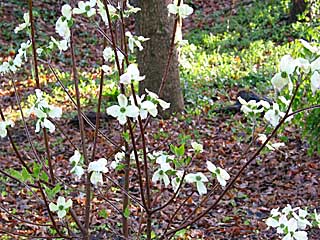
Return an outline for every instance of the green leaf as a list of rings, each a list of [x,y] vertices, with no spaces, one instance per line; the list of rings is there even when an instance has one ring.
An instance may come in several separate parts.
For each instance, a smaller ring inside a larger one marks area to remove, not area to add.
[[[54,195],[58,193],[61,189],[62,188],[60,184],[57,184],[52,190],[54,194]]]
[[[41,167],[41,165],[36,163],[35,161],[33,164],[33,177],[37,179],[39,178]]]
[[[187,230],[186,229],[182,229],[182,230],[177,231],[175,235],[181,237],[183,237],[186,233]]]
[[[171,144],[170,147],[171,152],[177,156],[180,157],[184,155],[185,151],[185,148],[183,143],[180,147],[177,147]]]
[[[185,164],[188,165],[191,161],[192,158],[189,156],[185,159]]]
[[[16,170],[12,169],[11,171],[10,169],[10,174],[11,176],[16,178],[21,181],[22,181],[22,177],[20,172]]]
[[[182,145],[178,148],[177,149],[177,155],[179,156],[183,156],[185,152],[185,148],[184,144]]]
[[[49,180],[49,179],[48,175],[44,172],[42,172],[40,176],[40,180],[42,180],[46,182],[50,181]]]
[[[177,147],[173,146],[175,145],[170,144],[170,149],[173,154],[178,155],[176,153],[177,151]]]
[[[128,131],[124,132],[123,133],[123,137],[125,141],[129,143],[130,141],[130,136]]]
[[[107,213],[106,209],[103,209],[99,211],[98,214],[99,217],[106,218],[108,217],[108,213]]]
[[[55,198],[55,196],[61,189],[62,188],[60,184],[57,184],[54,188],[50,189],[51,188],[46,188],[45,190],[47,194],[49,199],[51,200]]]
[[[126,218],[127,218],[131,215],[130,214],[129,206],[127,206],[124,211],[123,213]]]
[[[126,165],[124,164],[118,164],[116,168],[117,172],[118,171],[125,169]]]
[[[27,169],[23,167],[21,173],[22,181],[24,181],[24,182],[30,179],[31,177],[31,176],[27,170],[25,170]]]

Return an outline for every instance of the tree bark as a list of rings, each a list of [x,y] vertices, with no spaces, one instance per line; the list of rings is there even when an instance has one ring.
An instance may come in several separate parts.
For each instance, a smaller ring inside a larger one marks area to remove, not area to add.
[[[141,73],[146,76],[146,79],[139,84],[140,94],[144,93],[144,89],[146,88],[151,91],[157,93],[159,89],[164,71],[167,63],[168,54],[170,46],[170,42],[173,30],[174,17],[168,15],[167,5],[173,1],[168,0],[138,0],[137,4],[142,10],[137,14],[136,23],[136,29],[137,35],[141,35],[150,38],[150,40],[144,43],[144,50],[139,52],[137,58]],[[180,82],[179,73],[178,52],[175,48],[169,69],[168,77],[163,90],[161,97],[164,100],[171,103],[170,109],[166,110],[164,116],[169,116],[167,115],[173,112],[178,112],[184,110],[184,102]]]
[[[292,0],[292,5],[290,11],[290,21],[293,22],[297,21],[297,17],[298,15],[303,13],[306,10],[307,4],[305,0]]]

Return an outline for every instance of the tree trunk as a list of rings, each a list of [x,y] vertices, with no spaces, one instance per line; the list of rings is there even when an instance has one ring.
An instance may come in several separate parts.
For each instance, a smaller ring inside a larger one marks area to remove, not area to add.
[[[306,10],[307,4],[305,1],[306,0],[292,0],[292,5],[290,11],[290,21],[293,22],[297,21],[297,17],[298,15],[303,13]]]
[[[140,94],[143,94],[145,88],[153,92],[158,93],[162,78],[166,65],[170,46],[170,42],[173,30],[174,17],[168,15],[167,5],[173,1],[167,0],[138,0],[137,2],[141,10],[137,15],[136,28],[137,35],[141,35],[150,38],[150,40],[144,43],[144,50],[138,53],[137,59],[141,73],[146,76],[146,79],[140,83]],[[184,108],[184,103],[179,76],[178,52],[175,48],[170,64],[167,81],[166,82],[161,97],[164,100],[171,103],[170,109],[166,110],[164,116],[169,116],[170,113],[182,111]]]

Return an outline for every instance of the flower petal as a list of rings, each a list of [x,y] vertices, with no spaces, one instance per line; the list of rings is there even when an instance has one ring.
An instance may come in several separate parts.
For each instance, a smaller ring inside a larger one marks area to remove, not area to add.
[[[120,111],[120,107],[118,105],[114,105],[112,106],[107,108],[107,114],[112,116],[116,118],[121,113]]]

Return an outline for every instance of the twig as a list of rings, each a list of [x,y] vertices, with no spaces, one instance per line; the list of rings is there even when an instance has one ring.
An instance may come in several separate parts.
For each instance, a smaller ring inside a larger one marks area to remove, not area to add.
[[[79,84],[78,73],[76,67],[76,63],[74,45],[73,37],[74,31],[75,30],[71,29],[70,44],[72,63],[72,72],[75,89],[76,95],[77,108],[79,124],[80,128],[80,135],[81,139],[82,149],[84,160],[85,165],[88,166],[89,162],[87,155],[87,151],[85,141],[85,135],[84,124],[83,119],[81,115],[81,108],[80,97]],[[86,175],[85,191],[86,196],[85,211],[85,234],[84,239],[89,240],[90,238],[89,228],[90,218],[90,210],[91,196],[91,192],[90,173],[87,172]]]

